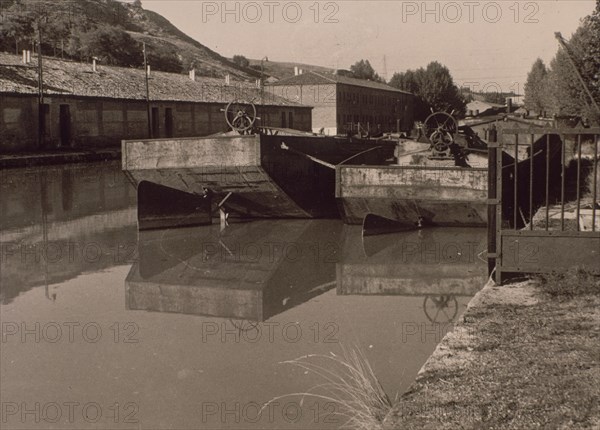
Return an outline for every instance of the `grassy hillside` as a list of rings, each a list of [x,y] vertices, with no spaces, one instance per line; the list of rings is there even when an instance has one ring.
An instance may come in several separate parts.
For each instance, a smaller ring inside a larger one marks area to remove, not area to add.
[[[283,79],[289,77],[294,76],[294,67],[297,67],[305,72],[310,71],[325,73],[331,73],[335,70],[327,67],[304,64],[300,63],[288,62],[266,61],[263,65],[265,75],[272,76],[279,79]],[[260,70],[261,60],[254,60],[250,59],[250,66],[259,70]]]
[[[249,68],[242,68],[183,33],[164,17],[134,4],[123,3],[113,0],[0,0],[0,50],[17,53],[22,49],[30,48],[32,41],[38,39],[38,22],[41,22],[43,40],[42,45],[45,54],[80,60],[87,60],[92,56],[100,56],[96,52],[102,53],[102,42],[110,49],[119,50],[122,46],[110,46],[111,39],[107,37],[91,46],[90,39],[110,29],[112,37],[116,34],[123,39],[123,31],[137,44],[132,47],[136,54],[141,53],[141,42],[146,42],[148,51],[152,57],[151,66],[158,70],[186,72],[193,64],[200,75],[219,77],[229,74],[238,79],[254,79],[261,74]],[[106,61],[111,64],[139,66],[141,61],[137,56],[133,64],[121,64],[109,55]]]

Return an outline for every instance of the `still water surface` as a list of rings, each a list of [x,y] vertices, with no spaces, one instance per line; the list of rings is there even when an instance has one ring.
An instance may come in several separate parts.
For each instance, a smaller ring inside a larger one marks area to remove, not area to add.
[[[135,191],[122,174],[118,163],[0,171],[0,210],[2,253],[0,276],[0,317],[2,324],[0,371],[3,428],[220,429],[311,429],[338,428],[345,420],[334,414],[335,406],[315,398],[283,397],[258,414],[258,406],[278,396],[309,391],[324,380],[284,361],[311,354],[341,354],[343,348],[361,348],[390,399],[406,390],[429,355],[485,281],[486,265],[477,255],[485,249],[485,229],[440,229],[362,239],[360,227],[345,226],[338,220],[258,221],[231,225],[222,231],[219,226],[137,232]]]

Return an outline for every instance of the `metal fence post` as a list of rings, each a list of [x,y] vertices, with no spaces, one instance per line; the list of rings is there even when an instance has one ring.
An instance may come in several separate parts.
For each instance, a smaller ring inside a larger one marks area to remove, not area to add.
[[[497,131],[490,129],[488,135],[488,204],[487,208],[488,228],[487,250],[488,258],[488,276],[491,276],[496,266],[497,245],[496,230],[496,207],[498,203],[497,199],[496,184],[496,176],[498,172],[496,168],[497,148]]]

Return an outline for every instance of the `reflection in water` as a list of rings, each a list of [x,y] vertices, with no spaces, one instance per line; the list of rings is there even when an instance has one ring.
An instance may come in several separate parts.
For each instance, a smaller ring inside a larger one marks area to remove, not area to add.
[[[118,251],[118,247],[134,246],[136,226],[135,209],[135,191],[120,170],[120,163],[50,167],[34,169],[14,169],[0,170],[0,218],[2,227],[0,234],[2,269],[0,273],[0,303],[7,303],[21,293],[34,287],[44,285],[47,299],[56,300],[58,293],[49,291],[49,285],[63,282],[85,272],[95,271],[127,262],[123,250]]]
[[[360,227],[343,225],[336,221],[301,220],[297,221],[264,221],[232,225],[224,230],[216,226],[139,232],[139,263],[133,265],[126,282],[127,309],[177,313],[228,318],[241,330],[257,327],[247,322],[260,322],[311,299],[337,286],[337,295],[423,296],[423,310],[428,320],[434,323],[452,323],[459,312],[456,296],[473,296],[486,281],[486,264],[478,256],[485,248],[485,229],[462,228],[448,229],[439,228],[363,239]],[[323,237],[323,231],[328,231],[327,241]]]
[[[127,309],[177,313],[228,318],[241,328],[243,324],[234,320],[262,322],[284,311],[307,301],[335,287],[335,264],[338,244],[342,226],[338,221],[322,221],[299,220],[295,221],[264,221],[231,225],[223,231],[217,226],[139,232],[139,263],[133,265],[126,282]],[[329,232],[324,240],[323,231]]]
[[[360,227],[352,226],[344,226],[342,259],[338,265],[337,292],[341,295],[386,295],[424,296],[423,310],[428,320],[434,323],[450,323],[454,321],[459,311],[456,296],[473,296],[486,282],[486,262],[479,257],[486,248],[486,230],[479,228],[435,228],[382,236],[362,237]]]
[[[329,422],[328,405],[306,401],[300,408],[301,418],[295,422],[283,413],[282,406],[255,422],[245,405],[263,404],[274,397],[308,390],[320,382],[317,378],[279,364],[309,354],[327,355],[340,350],[339,345],[360,346],[389,397],[407,388],[443,335],[431,329],[436,322],[455,319],[485,280],[485,267],[475,256],[484,249],[483,231],[425,231],[361,241],[360,228],[344,227],[341,222],[316,220],[265,221],[231,225],[221,232],[218,226],[141,232],[138,240],[134,191],[115,164],[2,171],[0,209],[2,252],[0,317],[3,322],[42,328],[39,342],[10,335],[0,350],[1,397],[11,402],[98,402],[106,410],[116,401],[138,405],[137,424],[118,423],[107,413],[95,424],[79,419],[60,428],[300,429],[338,428],[340,422]],[[103,337],[96,344],[83,340],[80,328],[90,322],[102,328]],[[51,428],[59,424],[33,423],[29,417],[26,421],[9,420],[9,428]],[[43,327],[63,326],[63,336],[58,342],[49,342]],[[70,342],[66,324],[77,323],[74,340]],[[217,411],[206,416],[207,405]],[[216,328],[218,333],[207,334],[207,328]],[[136,343],[123,342],[133,335]],[[135,334],[125,328],[136,327]]]

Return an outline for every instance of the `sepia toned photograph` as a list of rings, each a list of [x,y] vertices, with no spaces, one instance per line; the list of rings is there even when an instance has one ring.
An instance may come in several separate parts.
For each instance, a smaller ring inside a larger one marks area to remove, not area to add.
[[[0,0],[0,430],[215,430],[600,429],[600,0],[403,1],[399,0]]]

